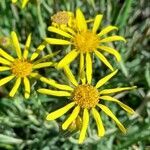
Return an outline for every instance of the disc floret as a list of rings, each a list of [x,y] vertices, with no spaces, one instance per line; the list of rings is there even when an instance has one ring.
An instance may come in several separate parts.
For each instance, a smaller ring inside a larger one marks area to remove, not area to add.
[[[77,34],[74,38],[73,40],[75,47],[81,52],[85,52],[83,53],[90,52],[91,52],[95,50],[95,48],[96,50],[99,44],[99,40],[98,36],[94,33],[90,31],[82,31],[82,32]]]
[[[98,104],[99,100],[99,93],[97,89],[91,85],[87,84],[83,84],[85,85],[78,85],[74,90],[72,95],[73,97],[73,101],[75,101],[77,105],[81,106],[79,107],[90,109],[88,108],[93,108]]]
[[[12,63],[11,70],[12,68],[12,73],[18,77],[25,77],[29,75],[30,75],[30,74],[32,71],[32,64],[26,60],[22,59],[17,59]]]

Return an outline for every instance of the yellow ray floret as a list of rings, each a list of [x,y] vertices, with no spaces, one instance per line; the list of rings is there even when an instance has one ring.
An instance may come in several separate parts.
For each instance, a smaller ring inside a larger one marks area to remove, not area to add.
[[[25,76],[23,80],[25,89],[24,97],[27,99],[29,98],[30,94],[30,82],[28,78],[26,77]]]
[[[62,90],[62,91],[58,90],[44,89],[37,90],[41,93],[60,97],[61,96],[65,96],[70,98],[71,102],[65,106],[49,114],[46,119],[48,120],[52,120],[56,119],[60,117],[70,110],[70,116],[66,119],[62,125],[62,129],[64,130],[69,129],[72,124],[76,124],[76,119],[81,116],[82,116],[81,120],[82,123],[80,131],[79,139],[79,143],[83,143],[84,139],[85,139],[90,117],[90,112],[91,112],[96,123],[98,132],[98,136],[103,137],[105,133],[105,128],[104,128],[100,113],[98,112],[97,108],[99,108],[115,121],[120,130],[124,133],[126,133],[126,129],[109,108],[104,105],[100,104],[102,100],[116,103],[126,111],[131,114],[133,114],[134,110],[120,101],[113,97],[108,95],[117,92],[134,89],[136,87],[131,87],[119,88],[99,90],[98,88],[99,88],[112,78],[116,73],[117,73],[118,69],[99,80],[95,86],[93,86],[91,80],[87,79],[88,78],[92,78],[88,76],[90,75],[85,76],[85,81],[81,83],[82,79],[80,77],[79,83],[78,83],[68,65],[64,67],[65,73],[68,78],[73,85],[69,86],[73,89],[66,91],[67,89]],[[54,85],[49,81],[53,81],[54,80],[45,79],[43,76],[41,81],[50,85],[57,89],[61,89],[55,85],[55,84],[59,84],[55,82],[54,81]]]
[[[29,51],[29,50],[31,43],[31,35],[30,33],[26,41],[24,50],[23,54],[23,58],[26,59],[27,59]]]
[[[86,75],[88,84],[91,84],[92,76],[92,62],[91,57],[89,53],[87,53],[86,56]]]
[[[16,81],[12,89],[9,94],[9,96],[13,97],[17,91],[21,83],[21,77],[18,77],[16,80]]]
[[[100,91],[100,94],[109,94],[123,91],[135,89],[137,87],[135,86],[131,87],[127,87],[119,88],[107,89]]]
[[[5,59],[5,58],[0,57],[0,63],[6,65],[10,66],[11,64],[11,62],[10,61]]]
[[[76,80],[74,75],[72,73],[68,65],[64,67],[64,71],[67,77],[74,86],[77,86],[78,84],[77,80]]]
[[[57,66],[57,68],[62,68],[62,65],[63,67],[67,65],[71,62],[78,56],[79,52],[78,51],[77,52],[75,48],[74,50],[73,50],[66,55],[59,63]]]
[[[4,85],[5,84],[11,80],[16,76],[13,75],[9,75],[11,76],[8,76],[4,78],[0,79],[0,86]]]
[[[15,32],[13,31],[12,30],[11,35],[12,39],[14,47],[15,47],[16,52],[19,59],[21,59],[22,55],[19,43],[18,38]]]
[[[110,68],[111,72],[112,71],[114,70],[112,66],[109,62],[105,57],[104,55],[99,52],[100,51],[95,50],[95,53],[98,58],[109,68]]]
[[[63,123],[62,128],[64,130],[66,130],[71,123],[76,119],[80,111],[80,106],[76,106],[71,114],[65,122]]]
[[[64,31],[62,31],[62,30],[55,27],[50,26],[49,28],[48,26],[48,31],[53,32],[54,32],[68,38],[72,38],[72,35]]]
[[[2,66],[1,68],[0,66],[0,72],[3,71],[10,70],[11,68],[6,66]]]
[[[80,9],[78,8],[76,11],[76,18],[77,26],[80,31],[84,31],[87,30],[87,24],[84,16]]]
[[[118,51],[110,47],[104,46],[99,46],[98,49],[105,51],[115,56],[118,62],[121,61],[121,56],[118,52]]]
[[[135,113],[133,109],[123,103],[116,99],[110,96],[100,96],[100,100],[101,99],[109,101],[115,102],[121,106],[124,110],[131,114],[134,114]]]
[[[108,75],[98,81],[95,87],[98,88],[105,84],[108,80],[110,80],[118,71],[119,70],[115,70],[115,71]]]
[[[85,62],[83,53],[80,53],[80,59],[79,70],[80,78],[83,84],[85,84],[86,80],[85,75],[85,70],[84,72],[85,68]],[[92,68],[91,69],[91,76],[92,74]],[[93,67],[91,65],[93,64],[90,65],[91,67]],[[92,59],[91,62],[92,63]],[[86,63],[86,65],[87,65],[87,64]],[[86,73],[87,73],[87,72],[86,71]]]
[[[84,139],[85,139],[86,133],[88,127],[89,119],[89,113],[87,109],[85,108],[83,111],[83,119],[82,126],[79,138],[79,143],[83,143]]]
[[[104,136],[105,132],[105,130],[100,116],[98,112],[95,108],[92,108],[92,113],[97,125],[98,131],[98,136]]]
[[[115,121],[119,128],[123,133],[126,133],[126,129],[125,128],[121,123],[111,111],[109,108],[101,104],[96,105],[99,107],[109,116]]]
[[[11,55],[10,55],[5,52],[5,51],[0,48],[0,55],[9,61],[12,61],[13,63],[14,59]]]
[[[102,30],[99,34],[98,32],[98,36],[102,36],[108,33],[113,30],[117,30],[118,28],[114,26],[109,26],[107,27],[106,27],[103,29]]]
[[[71,93],[65,91],[61,91],[51,90],[42,88],[37,90],[39,91],[37,92],[44,94],[56,96],[61,96],[59,97],[66,96],[71,96]]]
[[[47,115],[46,119],[49,120],[54,120],[58,118],[64,114],[72,108],[75,104],[75,102],[72,102],[62,108],[57,110],[53,112],[48,115]]]
[[[95,34],[96,33],[101,23],[103,16],[104,15],[97,15],[95,18],[92,30]]]

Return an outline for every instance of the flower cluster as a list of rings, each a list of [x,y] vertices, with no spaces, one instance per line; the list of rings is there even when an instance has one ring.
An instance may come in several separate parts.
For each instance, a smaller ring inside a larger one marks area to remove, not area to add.
[[[118,51],[113,48],[106,45],[106,43],[114,41],[120,41],[127,42],[122,36],[114,35],[110,36],[106,36],[106,34],[114,30],[118,30],[117,26],[107,26],[100,30],[100,25],[103,17],[104,16],[100,14],[96,15],[95,19],[91,21],[85,18],[81,10],[78,8],[75,14],[72,12],[62,11],[58,12],[51,17],[52,22],[51,26],[48,27],[48,31],[56,34],[56,38],[52,37],[46,37],[44,40],[30,56],[29,52],[31,40],[31,35],[30,33],[27,39],[23,51],[21,50],[19,42],[16,33],[13,31],[11,34],[11,40],[17,56],[13,56],[7,53],[4,49],[0,48],[0,72],[4,71],[8,71],[9,75],[1,79],[0,80],[0,86],[5,84],[12,80],[16,80],[15,81],[14,85],[9,94],[12,97],[14,97],[22,81],[24,85],[24,96],[26,99],[29,98],[31,90],[30,89],[30,78],[34,78],[53,87],[53,89],[41,88],[37,90],[40,93],[52,96],[61,97],[67,97],[70,101],[67,105],[47,115],[46,120],[54,120],[60,117],[68,112],[71,115],[66,119],[62,125],[62,129],[66,130],[71,127],[72,123],[81,125],[78,129],[80,132],[79,139],[79,143],[83,143],[85,138],[90,118],[90,113],[91,113],[96,123],[98,132],[98,136],[102,137],[105,133],[105,129],[103,124],[99,110],[101,110],[111,118],[115,121],[120,130],[124,133],[126,133],[126,129],[113,113],[108,107],[101,103],[101,101],[107,101],[116,103],[126,111],[132,115],[135,111],[114,97],[112,97],[112,94],[119,92],[136,88],[135,86],[129,87],[118,87],[110,89],[105,89],[101,87],[114,76],[117,74],[118,70],[114,68],[107,58],[103,52],[107,52],[115,57],[117,61],[121,61],[121,56]],[[37,59],[42,50],[43,51],[47,44],[54,45],[63,45],[69,46],[70,50],[66,56],[58,62],[47,61],[48,58],[54,57],[57,53],[49,54],[39,59]],[[49,67],[54,66],[58,69],[62,69],[71,84],[69,85],[61,84],[54,80],[48,78],[41,75],[36,71],[41,68]],[[100,61],[104,64],[110,69],[111,73],[102,78],[95,84],[92,83],[93,75],[93,62],[92,58],[95,56],[98,57]],[[79,67],[78,71],[79,76],[78,80],[71,70],[70,65],[79,55]],[[29,0],[24,0],[22,6],[23,8]],[[12,0],[12,2],[16,2],[16,0]],[[93,25],[91,29],[91,24]]]

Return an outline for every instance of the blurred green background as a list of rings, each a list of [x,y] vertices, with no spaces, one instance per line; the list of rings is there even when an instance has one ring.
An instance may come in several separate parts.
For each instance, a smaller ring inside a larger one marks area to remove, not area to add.
[[[150,4],[149,0],[30,0],[25,9],[21,9],[20,1],[15,5],[11,4],[11,0],[0,0],[0,38],[9,37],[12,30],[16,31],[23,48],[27,35],[32,32],[32,45],[31,52],[41,43],[44,37],[53,35],[47,32],[47,28],[51,23],[50,17],[58,11],[63,10],[74,11],[79,6],[87,18],[92,18],[99,13],[104,14],[104,15],[101,27],[111,24],[119,27],[117,34],[124,36],[127,40],[126,44],[118,42],[112,43],[121,54],[123,59],[121,63],[117,64],[111,55],[109,59],[116,67],[119,67],[119,72],[105,87],[110,88],[110,87],[138,85],[137,90],[121,93],[115,96],[132,108],[137,112],[132,116],[130,116],[123,111],[118,105],[111,103],[106,103],[125,126],[128,130],[126,135],[124,135],[116,128],[115,123],[102,113],[101,114],[106,130],[106,135],[101,139],[97,137],[96,125],[91,118],[88,131],[88,136],[84,144],[80,145],[77,144],[78,133],[62,132],[57,123],[61,123],[65,116],[55,122],[56,121],[49,122],[45,120],[46,115],[53,110],[62,106],[66,103],[66,99],[62,98],[50,97],[41,95],[36,92],[37,88],[47,86],[38,81],[32,80],[32,93],[29,100],[24,100],[22,88],[20,88],[16,96],[13,98],[8,97],[7,95],[13,84],[0,87],[0,149],[17,150],[81,150],[79,149],[88,150],[150,150],[150,52],[149,48],[150,32]],[[41,69],[40,72],[44,76],[52,78],[62,83],[68,83],[63,73],[53,68]],[[109,73],[109,70],[95,58],[94,63],[93,82],[95,82],[102,77]],[[41,55],[47,54],[53,51],[62,49],[62,47],[51,47],[49,45]],[[59,55],[51,60],[56,61],[61,59],[67,51],[62,50]],[[12,51],[11,46],[7,46],[1,42],[0,46],[8,51]],[[75,62],[73,72],[77,75],[77,66]],[[7,74],[0,72],[0,78],[4,77]]]

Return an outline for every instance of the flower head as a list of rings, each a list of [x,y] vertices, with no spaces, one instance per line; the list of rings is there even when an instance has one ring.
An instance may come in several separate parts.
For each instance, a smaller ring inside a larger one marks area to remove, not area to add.
[[[30,0],[22,0],[22,8],[24,8],[27,4],[29,1]],[[19,0],[12,0],[12,3],[15,3]]]
[[[114,35],[115,36],[104,37],[102,37],[111,31],[119,29],[115,26],[111,26],[111,25],[106,27],[99,32],[98,30],[103,16],[101,15],[97,15],[94,20],[93,27],[92,29],[88,28],[88,23],[80,9],[77,9],[76,12],[75,20],[76,28],[74,29],[68,27],[66,31],[50,26],[48,27],[48,31],[56,33],[64,37],[63,39],[51,38],[45,38],[45,41],[50,44],[59,45],[70,45],[72,46],[72,50],[59,62],[58,63],[57,68],[62,68],[66,65],[69,64],[75,59],[79,56],[80,56],[80,73],[83,69],[85,65],[86,67],[86,74],[90,73],[91,74],[89,80],[88,78],[88,82],[90,82],[92,74],[92,55],[95,54],[109,69],[113,71],[114,69],[107,59],[102,53],[104,52],[108,52],[108,53],[113,55],[116,57],[117,61],[121,61],[121,57],[117,50],[113,48],[104,45],[105,43],[115,41],[126,41],[123,37]]]
[[[87,129],[89,122],[89,113],[92,113],[93,116],[97,125],[98,133],[99,136],[104,136],[105,132],[105,131],[100,115],[98,111],[100,109],[115,121],[120,130],[124,133],[126,133],[126,129],[124,127],[121,123],[108,107],[100,103],[103,100],[114,102],[120,105],[123,109],[129,113],[134,113],[133,109],[132,109],[128,106],[124,104],[120,101],[113,97],[108,94],[110,94],[127,90],[130,90],[135,88],[135,86],[131,87],[126,87],[120,88],[122,87],[111,89],[98,90],[101,87],[111,78],[117,73],[117,70],[111,73],[105,77],[99,80],[96,85],[92,85],[91,81],[89,84],[86,80],[81,80],[81,84],[80,82],[78,83],[68,66],[65,66],[64,69],[65,73],[72,84],[72,86],[65,85],[59,84],[58,83],[53,81],[52,85],[51,79],[47,79],[43,77],[43,82],[62,90],[54,90],[46,89],[42,88],[37,91],[41,93],[49,95],[58,96],[65,96],[70,98],[70,103],[63,107],[47,115],[46,119],[49,120],[54,120],[60,117],[66,113],[70,110],[72,110],[71,114],[70,115],[62,125],[62,130],[66,130],[78,116],[82,116],[82,125],[79,138],[79,143],[83,142],[85,138]]]
[[[11,34],[13,45],[15,49],[17,56],[18,57],[13,57],[2,49],[0,47],[0,72],[5,71],[9,71],[10,76],[5,77],[2,79],[0,79],[0,86],[4,85],[5,84],[14,79],[16,80],[14,85],[12,89],[9,94],[12,98],[14,96],[18,89],[22,81],[23,81],[24,86],[25,90],[25,98],[29,98],[30,94],[30,84],[29,77],[35,76],[35,70],[39,69],[40,68],[48,67],[52,65],[52,62],[41,62],[44,60],[50,57],[50,55],[45,56],[45,57],[33,62],[28,56],[30,44],[31,42],[31,35],[30,33],[27,39],[23,53],[22,55],[22,53],[17,36],[15,32],[12,32]],[[41,45],[37,48],[40,49],[41,49]]]
[[[73,28],[74,26],[74,20],[75,22],[74,14],[72,12],[66,11],[60,11],[58,12],[51,17],[52,22],[52,26],[58,27],[59,28],[63,30],[68,29],[65,27],[69,27]]]

